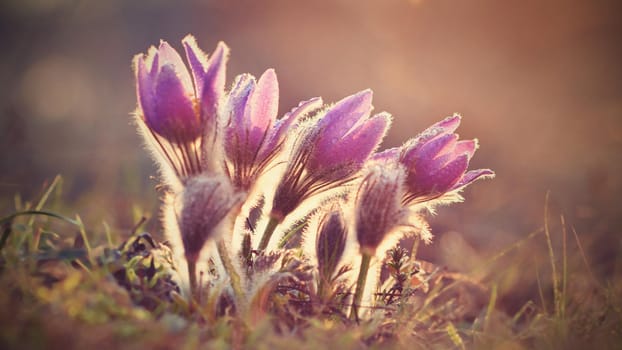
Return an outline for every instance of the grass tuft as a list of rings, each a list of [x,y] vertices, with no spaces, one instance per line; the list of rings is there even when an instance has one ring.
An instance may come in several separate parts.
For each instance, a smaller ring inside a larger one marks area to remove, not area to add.
[[[18,199],[16,210],[0,219],[0,347],[27,349],[52,348],[232,348],[313,349],[324,348],[357,349],[365,348],[458,349],[486,348],[529,349],[615,348],[622,343],[622,284],[619,279],[599,280],[576,230],[570,227],[575,240],[568,239],[568,225],[564,216],[559,216],[559,228],[550,222],[549,193],[545,198],[544,226],[491,255],[470,271],[460,273],[416,259],[416,252],[398,248],[390,251],[384,263],[390,275],[376,293],[377,306],[358,305],[370,317],[354,320],[333,311],[352,302],[352,287],[344,286],[322,303],[296,292],[294,281],[300,281],[308,272],[303,265],[284,271],[258,292],[245,315],[235,316],[231,309],[237,307],[220,292],[206,294],[198,301],[188,301],[171,277],[175,269],[170,248],[153,235],[141,231],[146,221],[142,213],[136,216],[136,226],[123,231],[105,223],[100,234],[79,217],[51,210],[48,203],[63,182],[57,176],[32,206]],[[507,287],[504,277],[521,275],[534,284],[526,286],[515,283]],[[549,263],[530,269],[520,264],[539,259]],[[515,310],[510,308],[507,299],[522,295]],[[284,259],[282,264],[295,263],[296,259]],[[214,285],[215,289],[225,290],[228,285]],[[300,279],[291,278],[299,273]]]

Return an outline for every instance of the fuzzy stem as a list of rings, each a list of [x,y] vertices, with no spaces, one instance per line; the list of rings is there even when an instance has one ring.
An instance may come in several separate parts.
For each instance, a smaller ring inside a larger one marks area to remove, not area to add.
[[[325,279],[324,276],[320,275],[319,277],[318,290],[318,296],[321,301],[324,301],[326,293],[326,290],[327,284]]]
[[[188,259],[187,262],[188,271],[190,286],[191,294],[194,298],[198,297],[197,293],[198,293],[197,285],[196,272],[196,261]]]
[[[276,218],[272,217],[270,217],[258,247],[258,250],[263,251],[267,248],[269,242],[272,235],[279,223],[279,222]]]
[[[229,255],[225,242],[221,239],[222,240],[218,240],[217,245],[218,252],[222,263],[231,281],[231,285],[233,289],[235,295],[236,301],[236,306],[240,307],[241,304],[244,303],[244,293],[241,286],[241,280],[239,275],[236,271],[232,261]]]
[[[362,253],[362,257],[361,264],[356,286],[353,302],[350,315],[350,318],[354,320],[359,320],[358,308],[362,300],[364,289],[371,260],[371,255],[367,253]]]
[[[419,236],[415,236],[413,240],[413,244],[411,250],[410,261],[414,263],[416,261],[416,257],[418,250],[420,242],[420,240]]]

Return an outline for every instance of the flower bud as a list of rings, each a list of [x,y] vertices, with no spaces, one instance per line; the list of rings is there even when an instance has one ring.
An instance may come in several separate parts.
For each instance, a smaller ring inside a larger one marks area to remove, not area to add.
[[[403,214],[401,200],[404,193],[404,181],[406,176],[404,168],[399,164],[388,162],[384,165],[374,164],[367,168],[355,199],[355,218],[356,236],[360,246],[361,252],[373,256],[385,237],[389,233],[396,227],[401,224]]]
[[[182,194],[182,206],[179,218],[179,226],[187,260],[195,263],[200,252],[207,241],[218,235],[217,228],[232,208],[239,204],[243,199],[243,194],[236,193],[228,178],[221,176],[213,176],[201,175],[192,178],[188,181]]]
[[[318,268],[321,280],[330,281],[344,252],[347,236],[347,227],[341,210],[337,207],[333,207],[330,212],[326,213],[322,218],[319,225],[316,243],[316,254],[318,262]]]

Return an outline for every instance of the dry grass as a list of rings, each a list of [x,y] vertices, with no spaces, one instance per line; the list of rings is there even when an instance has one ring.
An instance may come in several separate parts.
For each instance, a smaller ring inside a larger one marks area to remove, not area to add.
[[[552,349],[586,348],[612,349],[622,343],[622,284],[620,279],[598,280],[576,232],[568,228],[563,217],[553,220],[545,204],[544,226],[504,249],[494,253],[468,273],[458,273],[423,262],[413,262],[405,251],[400,264],[392,265],[391,276],[379,291],[377,304],[367,318],[357,323],[335,313],[317,312],[301,314],[268,294],[270,308],[260,303],[248,316],[238,317],[223,308],[221,299],[190,303],[177,293],[176,285],[168,277],[167,247],[138,234],[142,220],[132,233],[115,232],[106,226],[96,229],[76,218],[59,215],[63,210],[59,189],[61,180],[56,178],[36,203],[17,203],[16,212],[1,219],[0,268],[0,347],[27,349],[50,348],[231,348],[275,349],[282,348],[326,348],[357,349],[361,348]],[[536,271],[526,268],[528,261],[548,261],[545,265],[535,263]],[[533,281],[524,287],[507,281]],[[396,286],[400,272],[406,277]]]

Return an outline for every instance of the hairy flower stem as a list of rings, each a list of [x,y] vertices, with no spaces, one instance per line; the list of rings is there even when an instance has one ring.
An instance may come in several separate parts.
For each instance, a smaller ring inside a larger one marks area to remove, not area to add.
[[[327,298],[328,290],[329,292],[331,286],[330,281],[326,280],[325,276],[320,276],[320,280],[318,286],[318,296],[321,301],[325,301]]]
[[[358,309],[361,303],[368,272],[372,256],[367,253],[363,253],[362,256],[361,264],[356,286],[353,302],[351,310],[350,317],[353,320],[359,320]]]
[[[232,261],[229,255],[225,242],[222,239],[217,242],[217,249],[222,263],[231,281],[231,285],[233,289],[235,295],[236,301],[236,306],[239,308],[244,301],[244,293],[241,286],[241,280],[239,275],[236,271]]]
[[[193,296],[196,300],[198,297],[197,293],[198,294],[196,274],[196,261],[187,260],[187,264],[189,277],[190,287],[192,298]]]
[[[416,258],[417,252],[419,247],[420,239],[419,237],[415,237],[413,241],[413,244],[411,250],[410,260],[413,264],[416,260]]]
[[[276,218],[272,217],[270,217],[258,247],[259,252],[260,251],[264,251],[267,247],[271,237],[279,222]]]

